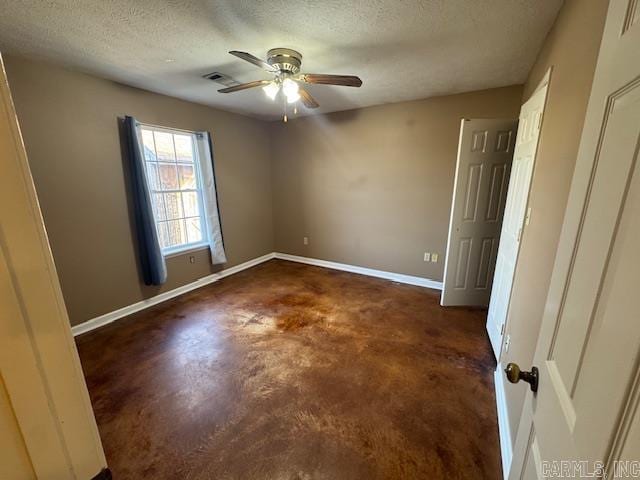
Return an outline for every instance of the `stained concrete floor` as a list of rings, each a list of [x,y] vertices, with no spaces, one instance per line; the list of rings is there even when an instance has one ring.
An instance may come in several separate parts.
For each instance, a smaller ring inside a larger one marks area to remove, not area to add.
[[[107,459],[116,480],[139,479],[296,479],[501,479],[492,370],[496,367],[484,329],[485,311],[439,307],[439,292],[363,276],[277,260],[273,260],[79,337],[77,342]]]

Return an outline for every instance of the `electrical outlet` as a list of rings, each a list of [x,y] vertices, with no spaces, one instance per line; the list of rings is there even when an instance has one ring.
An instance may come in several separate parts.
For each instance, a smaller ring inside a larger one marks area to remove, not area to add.
[[[194,264],[195,262],[195,256],[191,255],[189,257],[189,263]]]
[[[424,255],[424,262],[430,262],[430,260],[431,254],[429,252],[425,252]]]
[[[304,236],[306,237],[303,237],[303,243],[304,245],[308,245],[309,244],[309,240],[308,237]]]
[[[436,253],[432,253],[431,256],[431,262],[436,263],[438,260],[438,254]]]

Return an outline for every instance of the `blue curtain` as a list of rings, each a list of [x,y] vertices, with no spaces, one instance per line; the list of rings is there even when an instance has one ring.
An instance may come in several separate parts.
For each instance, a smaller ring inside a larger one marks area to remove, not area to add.
[[[144,283],[148,285],[160,285],[166,282],[167,275],[166,264],[160,246],[152,208],[151,197],[146,179],[143,152],[140,142],[137,129],[138,124],[133,117],[126,116],[124,123],[124,132],[126,140],[126,148],[131,174],[137,236],[140,261]]]

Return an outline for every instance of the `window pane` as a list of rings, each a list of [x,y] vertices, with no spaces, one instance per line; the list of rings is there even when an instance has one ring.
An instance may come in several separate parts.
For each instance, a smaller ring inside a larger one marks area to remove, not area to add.
[[[179,135],[174,135],[175,149],[176,154],[178,162],[193,162],[192,137],[187,135]]]
[[[185,231],[184,220],[171,220],[166,222],[168,231],[168,246],[172,246],[179,245],[186,243],[186,233]]]
[[[164,203],[162,198],[163,194],[159,193],[152,194],[153,209],[156,220],[166,220],[166,213]]]
[[[184,216],[186,217],[195,216],[199,216],[198,197],[196,192],[183,192],[182,195],[184,211]]]
[[[194,165],[178,165],[178,171],[181,189],[196,189],[195,173]]]
[[[175,190],[179,188],[178,184],[178,180],[176,166],[175,164],[158,163],[160,182],[161,188],[165,190]]]
[[[164,196],[167,219],[175,219],[179,218],[184,217],[181,198],[180,199],[181,193],[165,193]]]
[[[141,134],[142,134],[144,155],[147,161],[156,161],[155,149],[153,136],[153,132],[149,130],[142,129]]]
[[[159,161],[175,161],[175,154],[173,144],[173,135],[169,133],[164,132],[154,131],[156,153]]]
[[[162,249],[170,249],[193,243],[201,242],[205,239],[204,220],[201,216],[199,179],[196,164],[197,154],[195,147],[194,135],[179,133],[169,130],[156,130],[152,127],[141,128],[141,135],[145,160],[146,176],[151,196],[154,217],[156,222],[159,242]]]
[[[158,166],[156,163],[146,162],[146,170],[148,181],[148,183],[150,190],[160,190],[158,175]]]
[[[157,227],[158,227],[158,231],[159,241],[161,248],[165,248],[169,246],[169,241],[168,230],[166,222],[158,222]]]
[[[188,218],[185,220],[186,224],[186,228],[188,241],[190,243],[198,242],[202,241],[201,223],[199,217],[195,217],[193,218]]]

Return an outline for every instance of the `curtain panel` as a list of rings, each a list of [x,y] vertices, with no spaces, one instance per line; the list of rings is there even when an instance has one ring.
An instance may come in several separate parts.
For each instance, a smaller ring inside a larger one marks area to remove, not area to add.
[[[135,216],[135,223],[138,243],[139,257],[144,283],[148,285],[160,285],[166,282],[167,272],[165,260],[161,250],[152,207],[151,197],[146,178],[143,151],[138,133],[138,122],[132,117],[126,116],[124,122],[124,133],[126,140],[126,152],[130,168]]]
[[[225,263],[227,260],[225,252],[218,198],[216,184],[212,142],[210,132],[197,132],[199,154],[198,155],[202,179],[202,187],[203,199],[205,203],[205,213],[211,260],[214,265]]]

